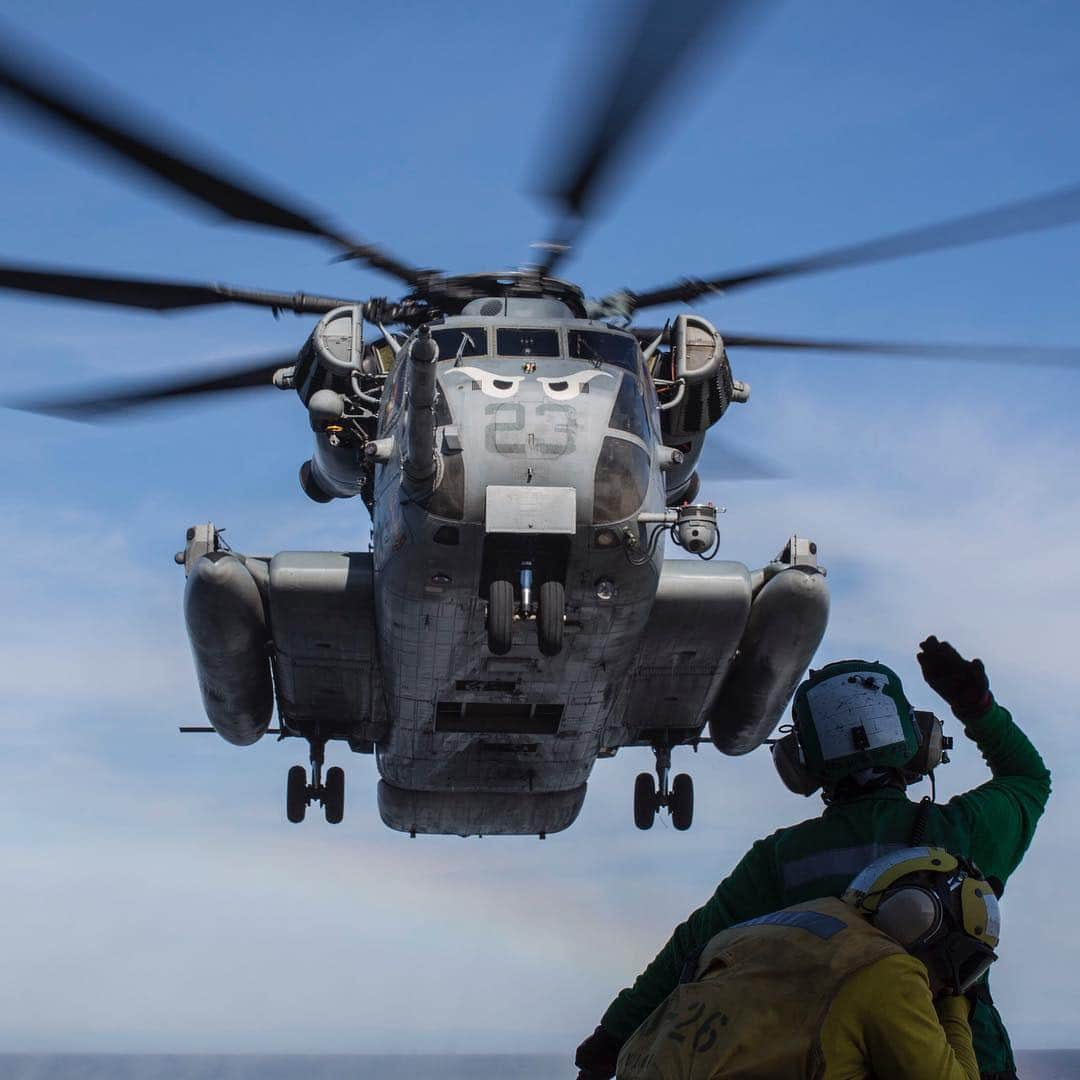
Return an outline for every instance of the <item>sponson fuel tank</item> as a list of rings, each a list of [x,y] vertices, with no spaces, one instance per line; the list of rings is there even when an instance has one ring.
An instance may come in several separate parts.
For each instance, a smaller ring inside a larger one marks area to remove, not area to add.
[[[213,551],[197,559],[191,567],[185,590],[184,607],[187,628],[205,711],[214,730],[231,744],[243,746],[253,744],[266,732],[272,717],[274,702],[267,642],[268,634],[264,604],[254,578],[241,560],[228,552]]]
[[[709,731],[715,746],[726,754],[737,755],[747,753],[761,745],[775,727],[823,637],[828,620],[829,600],[824,574],[813,564],[782,567],[776,562],[765,573],[766,579],[755,595],[737,653],[718,698],[708,712]]]

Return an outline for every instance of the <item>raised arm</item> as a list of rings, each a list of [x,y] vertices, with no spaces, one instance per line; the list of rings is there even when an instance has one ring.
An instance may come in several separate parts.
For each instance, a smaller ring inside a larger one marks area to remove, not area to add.
[[[1030,843],[1051,791],[1050,773],[1034,745],[1012,719],[1008,711],[994,701],[981,660],[965,661],[951,645],[932,637],[923,642],[918,659],[928,684],[949,703],[955,715],[964,723],[964,732],[978,747],[991,771],[992,780],[950,801],[948,810],[963,815],[971,837],[971,855],[983,871],[1005,880],[1015,869]]]

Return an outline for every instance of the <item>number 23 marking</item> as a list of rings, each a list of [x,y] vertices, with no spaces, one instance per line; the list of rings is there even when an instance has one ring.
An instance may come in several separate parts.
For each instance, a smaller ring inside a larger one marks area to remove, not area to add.
[[[485,447],[487,451],[504,455],[526,454],[526,441],[508,441],[505,436],[526,431],[526,407],[522,403],[491,403],[485,407],[485,413],[492,418],[485,428]],[[563,422],[552,424],[547,428],[551,434],[562,437],[561,442],[547,442],[536,440],[534,444],[536,450],[541,456],[556,457],[575,452],[576,446],[576,421],[574,411],[569,405],[546,402],[535,407],[537,419],[546,414],[561,414],[564,418]]]

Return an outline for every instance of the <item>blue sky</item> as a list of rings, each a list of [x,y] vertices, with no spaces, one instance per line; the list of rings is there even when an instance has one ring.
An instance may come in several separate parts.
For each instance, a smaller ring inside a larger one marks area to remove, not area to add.
[[[202,721],[180,613],[182,575],[171,559],[189,523],[214,519],[242,551],[366,546],[369,522],[359,503],[310,504],[295,484],[310,432],[293,396],[270,393],[100,429],[4,413],[0,581],[6,781],[0,790],[7,891],[0,946],[9,975],[0,991],[0,1043],[11,1049],[551,1050],[571,1046],[756,836],[817,810],[781,788],[763,751],[742,759],[677,753],[697,781],[698,817],[690,833],[633,830],[630,786],[649,756],[632,750],[597,766],[580,822],[550,840],[408,840],[378,823],[371,759],[347,758],[350,803],[343,826],[283,823],[284,770],[304,756],[292,742],[240,751],[208,737],[181,739],[175,725]],[[724,419],[725,437],[790,466],[791,481],[726,484],[722,452],[707,456],[705,494],[725,506],[723,554],[758,566],[795,531],[818,540],[835,601],[823,658],[865,654],[894,663],[919,704],[936,707],[912,660],[916,640],[933,631],[984,657],[996,690],[1044,751],[1055,773],[1055,795],[1029,858],[1010,886],[995,992],[1019,1046],[1076,1045],[1078,935],[1058,897],[1074,887],[1076,636],[1080,373],[1030,368],[731,353],[736,375],[753,384],[752,400]],[[734,59],[706,57],[680,110],[660,118],[622,189],[566,271],[592,292],[655,284],[864,238],[1077,182],[1080,142],[1074,130],[1080,13],[1070,4],[779,4]],[[9,24],[55,46],[150,111],[411,260],[458,271],[518,264],[544,232],[541,138],[566,118],[608,42],[620,5],[394,4],[83,4],[7,2]],[[110,169],[34,139],[5,112],[0,119],[0,217],[4,258],[283,289],[385,296],[393,284],[359,269],[330,266],[319,244],[221,224]],[[997,342],[1080,343],[1080,226],[936,256],[765,287],[699,306],[722,330]],[[164,317],[0,296],[0,332],[8,393],[65,389],[93,377],[165,372],[302,343],[310,322],[237,309]],[[982,780],[977,753],[962,742],[938,786],[946,796]]]

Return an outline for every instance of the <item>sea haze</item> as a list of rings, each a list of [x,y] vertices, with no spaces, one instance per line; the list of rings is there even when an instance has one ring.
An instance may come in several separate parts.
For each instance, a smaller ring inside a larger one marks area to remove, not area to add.
[[[575,1073],[569,1060],[559,1055],[214,1055],[0,1054],[0,1080],[294,1080],[506,1080],[567,1080]],[[1020,1074],[1024,1080],[1074,1080],[1080,1076],[1080,1051],[1074,1050],[1020,1052],[1017,1056]]]
[[[561,1080],[574,1072],[568,1060],[556,1055],[340,1055],[56,1054],[0,1054],[0,1080],[480,1080]]]

